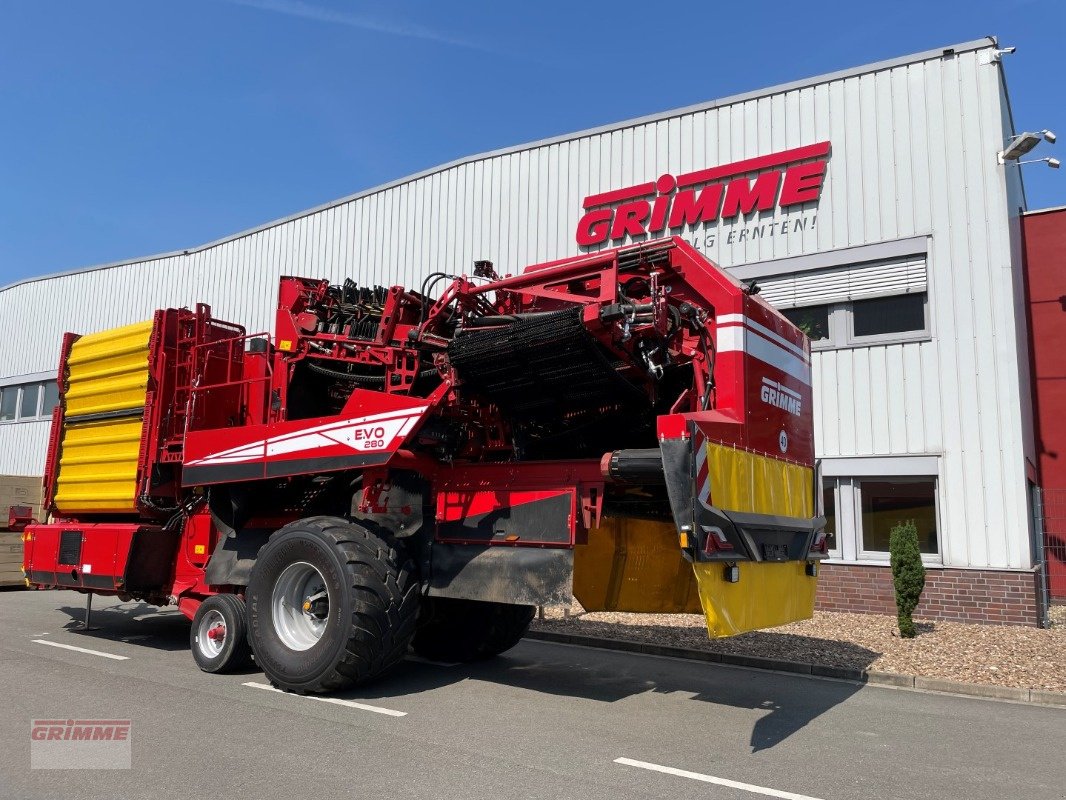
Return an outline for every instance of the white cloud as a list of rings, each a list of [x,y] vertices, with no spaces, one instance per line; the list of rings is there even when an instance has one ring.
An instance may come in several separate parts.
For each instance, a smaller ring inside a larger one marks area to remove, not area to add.
[[[368,31],[401,37],[424,40],[484,52],[495,52],[491,48],[420,25],[381,19],[364,14],[326,8],[299,0],[228,0],[228,2],[258,10],[272,12],[327,23],[344,25]]]

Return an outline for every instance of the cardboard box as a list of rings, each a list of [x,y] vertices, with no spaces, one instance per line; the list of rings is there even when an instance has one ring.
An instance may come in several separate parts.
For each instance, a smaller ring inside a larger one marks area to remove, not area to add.
[[[0,475],[0,530],[7,530],[9,506],[18,505],[30,506],[33,510],[34,518],[41,520],[42,482],[41,477],[25,476],[14,476]]]
[[[22,533],[7,530],[9,506],[16,505],[31,506],[35,519],[41,519],[42,481],[41,477],[23,476],[0,476],[0,586],[20,586],[25,584],[22,572]]]

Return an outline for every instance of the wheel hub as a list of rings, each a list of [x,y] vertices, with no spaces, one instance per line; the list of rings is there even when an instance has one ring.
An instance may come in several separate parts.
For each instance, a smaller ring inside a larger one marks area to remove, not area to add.
[[[214,659],[221,654],[225,645],[227,631],[225,621],[222,615],[219,611],[212,609],[203,615],[197,629],[197,643],[202,653],[209,658]]]
[[[286,567],[278,577],[273,589],[271,602],[275,632],[284,645],[292,650],[303,651],[315,645],[323,635],[329,615],[329,594],[323,577],[317,568],[306,562],[296,562]]]

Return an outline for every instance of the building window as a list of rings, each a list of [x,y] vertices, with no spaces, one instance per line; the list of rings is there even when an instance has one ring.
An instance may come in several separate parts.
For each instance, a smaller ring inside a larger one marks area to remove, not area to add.
[[[808,335],[814,349],[818,350],[877,345],[920,340],[929,338],[927,261],[924,254],[895,259],[769,275],[759,279],[760,296],[773,305]]]
[[[50,418],[54,409],[58,403],[59,395],[58,385],[56,381],[48,381],[44,383],[43,399],[40,412],[40,416],[46,418]]]
[[[782,314],[805,333],[812,342],[822,341],[830,339],[830,329],[829,325],[830,305],[817,305],[800,307],[782,310]]]
[[[840,551],[836,533],[837,527],[836,502],[836,481],[827,481],[823,487],[823,515],[826,520],[825,530],[828,543],[828,550],[835,552]]]
[[[21,387],[21,400],[19,406],[19,419],[35,418],[38,413],[38,407],[40,396],[40,384],[29,384]]]
[[[18,395],[19,387],[15,386],[8,386],[0,388],[0,421],[11,421],[15,420],[18,407]]]
[[[850,561],[869,561],[883,563],[889,561],[889,541],[892,528],[901,522],[913,520],[918,530],[920,549],[926,562],[935,563],[940,561],[938,529],[937,480],[934,476],[908,475],[881,475],[874,477],[837,477],[824,479],[823,504],[830,541],[831,557]]]
[[[52,412],[58,401],[58,387],[56,381],[39,381],[30,383],[14,384],[0,387],[0,422],[8,422],[31,421],[51,418]]]
[[[862,552],[888,552],[891,529],[901,523],[912,520],[918,529],[920,551],[925,554],[938,553],[936,501],[936,481],[929,479],[910,480],[862,480],[859,485],[861,508]]]
[[[892,334],[915,332],[924,332],[926,328],[925,311],[926,295],[922,293],[855,301],[851,305],[851,313],[854,337],[882,336]]]

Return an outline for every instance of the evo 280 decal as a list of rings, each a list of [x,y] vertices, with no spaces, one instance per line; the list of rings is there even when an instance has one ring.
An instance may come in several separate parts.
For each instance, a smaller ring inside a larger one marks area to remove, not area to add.
[[[292,457],[313,455],[316,450],[339,445],[358,453],[373,453],[393,450],[400,444],[424,412],[424,406],[326,423],[297,431],[258,440],[254,442],[220,451],[185,463],[190,467],[230,464],[261,460],[279,456]]]

